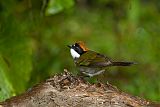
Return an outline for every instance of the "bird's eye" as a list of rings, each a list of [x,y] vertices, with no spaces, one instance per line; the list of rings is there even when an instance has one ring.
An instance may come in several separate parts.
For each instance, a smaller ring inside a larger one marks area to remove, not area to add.
[[[75,46],[78,47],[79,46],[78,43],[75,43]]]

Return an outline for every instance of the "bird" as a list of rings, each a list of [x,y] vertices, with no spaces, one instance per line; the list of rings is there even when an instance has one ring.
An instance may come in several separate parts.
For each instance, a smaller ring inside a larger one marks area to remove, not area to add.
[[[117,61],[113,61],[108,57],[102,54],[89,49],[89,47],[88,49],[83,41],[79,41],[71,45],[67,45],[70,49],[71,56],[73,57],[74,62],[76,66],[79,70],[79,71],[87,76],[92,77],[100,74],[104,72],[105,70],[106,72],[107,67],[114,66],[129,66],[135,64],[134,62]]]

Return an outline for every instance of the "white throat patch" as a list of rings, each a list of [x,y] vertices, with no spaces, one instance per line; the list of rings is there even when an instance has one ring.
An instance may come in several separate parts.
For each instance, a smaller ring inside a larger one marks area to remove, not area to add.
[[[77,58],[81,57],[80,56],[80,54],[78,54],[75,50],[71,48],[70,51],[71,54],[74,59]]]

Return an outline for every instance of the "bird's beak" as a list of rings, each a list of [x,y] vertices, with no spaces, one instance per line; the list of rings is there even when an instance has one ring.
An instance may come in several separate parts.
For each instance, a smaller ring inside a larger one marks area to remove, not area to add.
[[[72,48],[72,46],[71,45],[67,45],[67,47]]]

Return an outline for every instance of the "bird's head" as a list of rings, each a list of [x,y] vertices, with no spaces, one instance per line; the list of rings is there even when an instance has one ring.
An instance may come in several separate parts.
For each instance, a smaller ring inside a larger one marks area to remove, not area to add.
[[[89,50],[87,47],[86,48],[84,42],[80,41],[78,42],[77,42],[71,45],[68,45],[68,46],[70,49],[71,54],[74,59],[78,58],[84,53]]]

